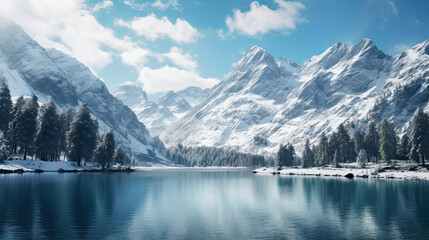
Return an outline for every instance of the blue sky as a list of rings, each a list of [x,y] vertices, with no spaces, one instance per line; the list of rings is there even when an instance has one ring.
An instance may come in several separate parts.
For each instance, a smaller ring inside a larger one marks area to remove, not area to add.
[[[208,87],[220,81],[223,77],[251,46],[257,45],[269,51],[275,58],[282,56],[302,64],[313,55],[318,55],[337,42],[353,44],[363,38],[371,38],[381,50],[392,55],[423,41],[429,39],[429,4],[426,0],[416,1],[373,0],[369,1],[335,0],[311,0],[295,1],[271,0],[267,1],[177,0],[155,0],[147,1],[133,0],[89,1],[81,0],[45,1],[27,0],[8,0],[0,2],[0,16],[12,19],[19,24],[44,47],[55,47],[73,56],[86,64],[105,82],[109,89],[113,90],[125,82],[138,82],[150,94],[157,96],[161,92],[172,90],[179,90],[191,85]]]

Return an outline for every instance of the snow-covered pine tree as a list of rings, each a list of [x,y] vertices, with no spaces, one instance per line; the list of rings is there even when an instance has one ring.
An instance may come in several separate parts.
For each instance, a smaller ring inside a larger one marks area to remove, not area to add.
[[[389,164],[391,160],[391,159],[395,157],[397,144],[396,135],[393,125],[389,123],[386,119],[383,119],[382,124],[381,122],[380,137],[380,144],[379,151],[382,158],[385,159]]]
[[[28,152],[32,150],[34,143],[35,134],[37,129],[37,118],[39,106],[38,104],[38,100],[37,96],[33,94],[31,98],[27,100],[24,106],[23,106],[21,114],[18,115],[16,122],[16,145],[20,147],[21,151],[24,155],[23,159],[25,160]]]
[[[67,132],[69,131],[71,123],[73,119],[76,114],[74,110],[70,109],[69,110],[63,111],[62,111],[58,114],[59,134],[58,155],[58,159],[59,161],[60,153],[64,151],[64,161],[66,156],[67,150]]]
[[[100,139],[101,136],[99,134],[99,123],[96,117],[94,120],[94,123],[97,135],[97,139]]]
[[[410,137],[411,149],[409,154],[410,158],[418,163],[422,163],[422,165],[425,165],[425,160],[429,155],[429,118],[427,114],[423,112],[423,110],[419,107],[418,107],[411,121],[411,131]]]
[[[17,130],[18,130],[16,126],[18,119],[22,112],[22,110],[25,104],[25,100],[23,96],[20,96],[16,101],[12,108],[11,115],[11,117],[6,137],[8,139],[11,150],[12,153],[16,153],[17,149],[16,141],[17,135]]]
[[[365,148],[364,139],[364,137],[365,133],[358,129],[354,132],[353,137],[354,149],[356,153],[360,153],[361,150]]]
[[[319,143],[317,148],[316,159],[315,161],[317,162],[316,165],[318,166],[322,166],[328,164],[329,161],[328,156],[328,138],[327,138],[325,133],[323,132],[320,137],[319,139]]]
[[[12,105],[11,97],[9,89],[7,85],[3,85],[0,89],[0,131],[1,131],[5,134],[7,132],[10,120],[11,115]]]
[[[379,156],[379,134],[376,129],[376,126],[372,121],[369,125],[367,134],[365,135],[364,139],[365,145],[365,149],[367,153],[369,159],[371,158],[375,158],[376,162],[378,162]]]
[[[340,156],[339,158],[340,154],[338,152],[340,151],[336,150],[334,154],[333,162],[333,166],[336,168],[339,168],[340,166],[339,162],[341,161]]]
[[[40,119],[41,125],[37,133],[35,141],[35,150],[36,156],[42,160],[47,161],[49,160],[52,161],[56,160],[60,136],[59,126],[57,116],[55,104],[51,101],[44,105],[45,110],[43,114]]]
[[[367,157],[368,159],[366,151],[367,150],[361,149],[359,152],[357,159],[357,164],[359,168],[365,168],[367,161]]]
[[[405,134],[401,137],[400,142],[397,146],[397,155],[398,159],[404,160],[408,159],[408,155],[410,151],[410,149],[409,138],[407,134]]]
[[[81,105],[78,112],[74,118],[70,126],[70,130],[68,131],[67,138],[68,159],[71,161],[76,161],[79,167],[82,160],[88,161],[92,158],[94,150],[97,144],[97,135],[95,125],[90,115],[89,109],[86,103]]]
[[[94,154],[94,161],[99,163],[101,165],[102,169],[105,169],[105,167],[109,168],[113,161],[113,158],[115,149],[114,134],[112,129],[110,129],[110,130],[103,134],[100,138],[95,151]]]
[[[4,162],[2,161],[9,159],[9,154],[7,146],[7,141],[5,137],[4,136],[3,132],[0,131],[0,162]]]
[[[305,168],[309,168],[314,166],[314,155],[311,149],[310,144],[308,139],[307,139],[305,144],[304,149],[302,156],[302,167]]]
[[[113,163],[116,164],[121,164],[123,166],[128,165],[130,164],[130,160],[127,154],[123,149],[121,145],[115,149],[115,150],[113,158]]]

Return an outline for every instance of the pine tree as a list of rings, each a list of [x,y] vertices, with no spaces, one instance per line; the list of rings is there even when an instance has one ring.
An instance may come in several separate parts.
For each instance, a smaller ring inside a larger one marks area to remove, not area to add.
[[[419,107],[418,107],[411,121],[411,125],[410,144],[411,142],[410,158],[418,163],[422,162],[423,167],[425,164],[425,160],[428,155],[429,157],[429,118],[427,114],[423,112],[423,110]]]
[[[363,149],[365,149],[364,137],[364,133],[360,130],[356,130],[353,135],[353,137],[354,149],[356,153],[361,153],[359,152]]]
[[[337,145],[336,147],[338,155],[339,158],[341,162],[350,162],[350,160],[354,159],[354,145],[347,130],[345,128],[343,124],[340,124],[337,129],[336,133],[334,133],[336,136],[336,141]]]
[[[315,165],[322,166],[326,165],[329,163],[328,152],[328,139],[325,134],[324,132],[323,132],[319,139],[319,144],[317,148],[316,158],[317,164]]]
[[[67,132],[69,131],[71,123],[73,119],[76,114],[74,110],[70,109],[65,111],[61,111],[58,115],[59,134],[58,155],[58,159],[59,157],[61,152],[64,152],[64,161],[67,154]]]
[[[96,117],[94,120],[94,123],[97,135],[97,139],[100,139],[99,130],[99,123]]]
[[[287,166],[292,166],[294,165],[295,157],[295,151],[293,145],[289,143],[287,147],[287,157],[286,162]]]
[[[32,149],[34,142],[35,135],[37,128],[37,118],[39,105],[38,104],[38,98],[33,94],[31,98],[26,102],[22,109],[22,113],[18,115],[16,122],[16,145],[19,146],[24,155],[23,159],[25,160],[28,152]]]
[[[12,108],[11,115],[11,120],[10,120],[8,129],[7,134],[7,138],[11,147],[11,152],[16,154],[17,148],[16,142],[17,136],[17,132],[18,130],[16,126],[19,117],[22,113],[23,108],[26,102],[23,96],[20,96],[15,103]]]
[[[400,142],[397,146],[397,157],[402,160],[406,160],[408,155],[410,151],[410,149],[409,138],[407,134],[404,134],[400,140]]]
[[[337,149],[334,154],[333,162],[333,166],[336,168],[339,168],[340,166],[339,162],[341,161],[339,152]]]
[[[9,159],[9,153],[7,149],[7,141],[3,134],[4,133],[0,131],[0,162],[4,162],[2,161]]]
[[[78,163],[78,166],[80,166],[82,160],[88,161],[92,158],[94,150],[97,144],[97,135],[94,122],[91,118],[89,110],[87,104],[83,104],[74,118],[70,126],[70,129],[67,135],[67,140],[68,158],[70,161],[74,161]]]
[[[304,149],[302,156],[302,167],[305,168],[309,168],[314,166],[314,155],[311,149],[310,144],[308,139],[307,139],[305,144]]]
[[[280,144],[275,161],[275,165],[276,167],[281,168],[284,166],[286,166],[287,151],[287,147],[284,145]]]
[[[367,150],[361,149],[359,152],[357,159],[357,164],[359,168],[365,168],[367,161],[367,157],[368,159],[366,151]]]
[[[375,158],[376,162],[378,162],[379,156],[379,135],[376,129],[376,127],[374,123],[372,121],[369,125],[368,131],[364,139],[365,145],[365,149],[369,158]]]
[[[56,154],[58,150],[58,146],[60,138],[60,134],[57,116],[56,112],[56,108],[53,102],[51,101],[44,106],[45,110],[40,120],[41,121],[41,125],[37,134],[35,142],[35,150],[36,156],[45,161],[50,160],[55,160],[57,156]]]
[[[286,144],[288,145],[280,145],[279,150],[276,157],[275,162],[276,167],[282,168],[281,167],[285,166],[289,167],[293,165],[295,152],[293,146],[290,144]]]
[[[123,150],[121,146],[118,146],[115,150],[115,152],[113,158],[113,163],[117,164],[121,164],[122,166],[129,165],[131,160],[130,159],[127,153]]]
[[[329,137],[328,146],[328,164],[330,164],[332,163],[335,156],[335,152],[337,151],[338,142],[337,138],[337,134],[335,132]]]
[[[379,150],[381,157],[385,159],[389,164],[391,160],[391,159],[395,157],[397,144],[396,136],[393,125],[389,123],[386,119],[384,119],[381,124],[380,137],[380,145]]]
[[[94,161],[99,163],[104,170],[106,166],[109,167],[113,162],[113,158],[115,149],[114,134],[112,129],[110,129],[110,130],[102,135],[99,141],[96,149],[94,153]]]
[[[7,86],[8,85],[3,85],[0,89],[0,131],[1,131],[5,134],[7,132],[11,116],[12,104],[10,92]]]

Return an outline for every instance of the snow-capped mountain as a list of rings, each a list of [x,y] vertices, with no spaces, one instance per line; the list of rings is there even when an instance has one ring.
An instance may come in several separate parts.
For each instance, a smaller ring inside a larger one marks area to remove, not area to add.
[[[0,19],[0,84],[7,84],[13,97],[36,94],[41,102],[46,102],[52,99],[61,109],[77,109],[80,104],[87,103],[93,116],[97,118],[102,132],[112,128],[115,132],[116,141],[135,153],[140,159],[155,160],[164,159],[164,144],[157,138],[152,138],[145,126],[140,122],[130,108],[110,94],[104,83],[99,79],[84,65],[75,59],[55,49],[44,49],[23,31],[21,27],[5,19]]]
[[[175,92],[171,91],[167,93],[156,101],[149,101],[146,94],[141,87],[133,83],[127,83],[121,86],[112,94],[117,98],[130,107],[135,113],[140,121],[145,124],[153,136],[158,136],[170,125],[188,113],[201,99],[208,90],[209,89],[204,90],[198,87],[189,87],[183,90]]]
[[[297,64],[283,57],[275,59],[265,50],[256,46],[251,48],[241,60],[237,62],[224,80],[210,90],[206,98],[186,115],[163,132],[160,136],[168,146],[180,143],[186,145],[229,146],[245,152],[262,153],[274,153],[280,144],[289,142],[295,145],[298,153],[307,137],[312,142],[317,141],[317,137],[323,132],[330,133],[335,130],[340,123],[346,123],[352,131],[352,127],[365,127],[370,120],[378,121],[382,118],[393,119],[398,129],[403,129],[418,106],[428,109],[429,83],[429,40],[395,56],[390,56],[379,50],[371,40],[364,39],[352,46],[337,43],[320,55],[311,58],[303,64]]]
[[[201,100],[202,99],[207,95],[210,90],[209,88],[203,89],[199,87],[192,86],[187,88],[176,92],[177,94],[178,95],[182,97],[193,107],[197,105]]]

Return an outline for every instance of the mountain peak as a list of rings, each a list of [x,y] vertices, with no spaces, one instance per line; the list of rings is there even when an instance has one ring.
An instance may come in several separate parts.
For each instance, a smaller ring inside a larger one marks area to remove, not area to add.
[[[276,66],[275,60],[274,60],[273,56],[264,49],[258,46],[252,46],[248,51],[235,66],[236,66],[236,69],[240,70],[252,69],[256,66],[263,64],[265,64],[269,66]]]
[[[141,88],[138,84],[130,82],[126,82],[126,83],[119,86],[117,90],[112,94],[126,105],[129,106],[139,105],[139,104],[147,102],[148,100],[146,92]]]
[[[352,47],[356,47],[362,49],[366,49],[375,47],[376,48],[375,44],[374,43],[371,39],[365,38],[364,38],[361,40]]]
[[[411,48],[411,49],[415,49],[415,51],[416,51],[423,54],[429,55],[429,40],[427,40],[423,42],[418,44]]]

